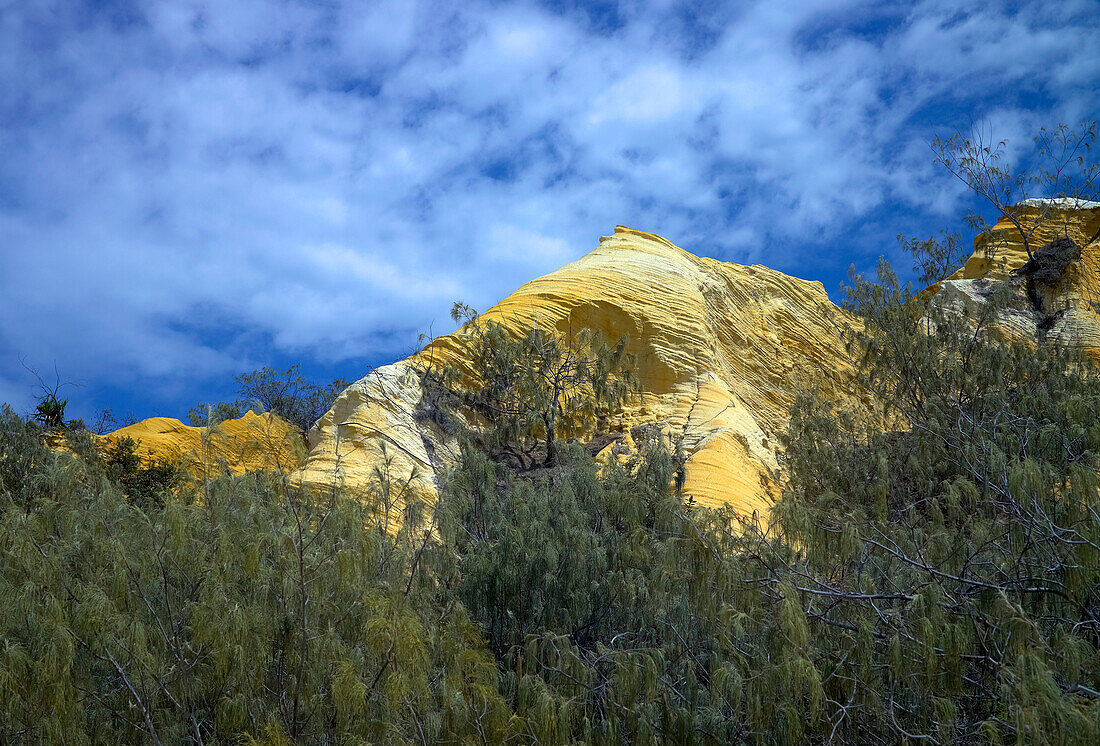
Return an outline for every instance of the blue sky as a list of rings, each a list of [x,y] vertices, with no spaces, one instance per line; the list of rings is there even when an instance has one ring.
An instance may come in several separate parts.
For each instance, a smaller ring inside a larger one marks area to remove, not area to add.
[[[849,265],[870,269],[881,253],[896,257],[895,235],[957,230],[970,200],[931,160],[928,139],[983,123],[1023,154],[1040,126],[1095,118],[1100,110],[1100,2],[840,2],[459,2],[48,2],[0,0],[0,399],[28,412],[36,384],[20,363],[81,384],[67,390],[70,416],[90,417],[101,406],[122,414],[183,416],[194,401],[233,397],[236,372],[297,362],[318,381],[359,376],[414,349],[420,331],[450,332],[447,310],[456,299],[483,309],[521,284],[589,252],[618,223],[659,233],[695,253],[741,263],[759,263],[823,283],[833,296]]]

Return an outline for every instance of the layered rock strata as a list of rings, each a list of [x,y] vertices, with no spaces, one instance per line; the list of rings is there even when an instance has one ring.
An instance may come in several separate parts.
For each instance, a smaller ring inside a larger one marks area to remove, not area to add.
[[[584,258],[523,286],[483,314],[519,336],[537,324],[562,330],[592,327],[611,340],[627,335],[637,360],[641,394],[614,416],[601,458],[623,457],[633,451],[639,428],[655,427],[682,443],[687,456],[683,492],[705,506],[731,505],[742,512],[763,511],[779,496],[780,435],[787,427],[789,406],[802,389],[814,389],[845,408],[872,417],[877,408],[871,395],[857,385],[842,330],[859,322],[830,302],[821,284],[793,278],[761,266],[741,266],[692,255],[659,236],[621,227]],[[295,428],[276,417],[251,413],[209,431],[166,418],[151,418],[96,440],[101,446],[120,435],[134,438],[143,459],[181,462],[192,474],[211,473],[223,464],[232,473],[261,469],[296,470],[292,478],[315,489],[339,486],[365,495],[386,473],[400,489],[432,499],[445,472],[457,459],[456,443],[418,409],[421,395],[416,368],[425,364],[465,366],[464,330],[438,339],[414,357],[374,370],[345,390],[308,435],[308,454]],[[938,303],[975,318],[995,282],[1008,281],[1013,294],[997,325],[1017,340],[1071,345],[1100,361],[1100,203],[1031,201],[1023,205],[1046,217],[1029,241],[1034,255],[1057,241],[1074,249],[1072,260],[1054,272],[1030,273],[1022,238],[1009,221],[1002,219],[989,234],[976,238],[974,254],[956,274],[927,290]]]
[[[104,436],[93,436],[96,445],[101,448],[122,437],[130,437],[138,443],[135,451],[146,463],[167,462],[180,464],[193,477],[220,473],[223,466],[231,473],[240,474],[249,471],[272,470],[291,473],[302,464],[305,456],[305,444],[297,428],[279,417],[269,414],[260,415],[250,411],[240,418],[224,421],[211,428],[187,426],[177,419],[162,417],[149,418]]]
[[[935,302],[976,318],[980,306],[988,302],[992,282],[1008,281],[1012,289],[1011,302],[999,315],[998,326],[1013,338],[1034,343],[1055,343],[1076,348],[1100,361],[1100,203],[1063,200],[1029,200],[1021,204],[1028,208],[1028,218],[1036,218],[1041,210],[1046,217],[1028,242],[1041,261],[1044,253],[1064,252],[1066,238],[1080,251],[1079,256],[1052,257],[1055,271],[1033,272],[1020,232],[1006,219],[1002,218],[988,235],[976,237],[974,253],[959,271],[929,290],[935,293]],[[1063,267],[1059,259],[1068,260]]]
[[[642,393],[612,420],[617,453],[632,450],[638,426],[655,426],[681,441],[688,456],[683,491],[696,501],[709,506],[728,504],[743,512],[763,511],[779,496],[779,436],[787,426],[789,406],[801,389],[815,388],[831,400],[869,414],[874,408],[871,395],[857,387],[851,362],[845,353],[841,331],[854,320],[830,301],[821,283],[797,279],[761,266],[743,266],[692,255],[657,235],[620,227],[587,256],[525,285],[483,314],[519,336],[537,323],[564,331],[589,326],[613,341],[626,334],[637,363]],[[369,490],[381,471],[430,499],[442,474],[456,460],[455,445],[431,420],[417,414],[420,390],[414,366],[425,363],[464,365],[463,331],[438,339],[415,357],[377,369],[348,388],[309,433],[310,453],[297,476],[303,483],[324,488],[336,483],[352,490]]]

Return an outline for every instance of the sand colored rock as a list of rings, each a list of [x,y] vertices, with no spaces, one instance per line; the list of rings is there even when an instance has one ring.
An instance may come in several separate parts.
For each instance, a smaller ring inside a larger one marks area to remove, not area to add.
[[[562,330],[594,327],[611,341],[627,334],[643,392],[612,419],[613,440],[593,444],[600,462],[629,457],[641,425],[655,427],[681,441],[688,456],[683,492],[706,506],[730,505],[744,512],[765,510],[779,496],[780,435],[787,426],[789,405],[801,389],[813,388],[842,407],[872,417],[877,408],[872,396],[858,386],[841,337],[844,329],[859,322],[830,302],[822,284],[793,278],[761,266],[743,266],[692,255],[659,236],[619,226],[590,254],[548,275],[529,282],[482,315],[521,335],[537,324]],[[339,485],[362,495],[374,488],[381,473],[389,474],[399,493],[434,498],[442,475],[458,458],[456,443],[418,410],[420,389],[415,367],[427,364],[464,366],[463,330],[436,340],[414,357],[376,369],[346,389],[308,434],[308,456],[294,427],[277,418],[252,414],[222,423],[203,443],[205,430],[166,418],[150,418],[98,440],[127,435],[139,441],[138,453],[147,459],[182,461],[195,474],[222,461],[233,473],[266,468],[297,469],[292,478],[315,489]],[[1033,252],[1059,236],[1070,236],[1082,249],[1081,256],[1054,285],[1030,283],[1016,271],[1028,261],[1022,241],[1008,220],[999,221],[990,236],[976,238],[974,254],[958,272],[929,290],[937,302],[972,316],[988,299],[993,281],[1008,280],[1015,294],[997,323],[1013,337],[1038,343],[1054,341],[1074,345],[1100,360],[1100,204],[1034,203],[1033,209],[1051,208],[1049,219],[1032,237]]]
[[[384,473],[401,482],[404,488],[431,500],[436,493],[436,473],[457,458],[456,447],[435,428],[417,421],[416,411],[420,398],[420,382],[409,360],[378,368],[354,383],[339,396],[331,409],[312,427],[308,438],[310,449],[305,464],[294,478],[309,487],[325,489],[335,485],[345,488],[361,497],[377,483],[376,474]]]
[[[1054,284],[1032,283],[1029,291],[1027,278],[1016,273],[1028,260],[1022,239],[1010,222],[1003,218],[995,225],[991,236],[979,236],[975,241],[975,251],[961,269],[934,288],[937,301],[973,316],[978,306],[986,301],[991,281],[1007,280],[1012,284],[1014,292],[1011,304],[999,317],[997,324],[1014,338],[1038,342],[1055,342],[1078,348],[1100,360],[1100,204],[1048,201],[1048,219],[1032,236],[1030,243],[1033,252],[1059,237],[1068,236],[1082,249],[1080,259],[1070,265],[1061,281]],[[1036,210],[1043,208],[1042,201],[1030,200],[1024,203]]]
[[[129,437],[138,442],[135,452],[147,462],[164,461],[182,464],[186,471],[197,477],[204,473],[217,474],[222,463],[233,474],[259,470],[293,471],[304,461],[305,445],[299,432],[293,425],[272,414],[260,415],[250,411],[240,418],[227,420],[210,429],[185,425],[179,420],[163,417],[150,418],[103,436],[92,436],[100,448],[121,437]]]
[[[642,394],[614,419],[611,428],[624,434],[619,449],[633,447],[630,430],[640,425],[655,425],[681,440],[689,457],[683,491],[704,505],[728,504],[746,512],[765,509],[778,495],[779,434],[786,428],[788,408],[801,387],[817,386],[825,396],[861,411],[872,411],[871,396],[857,388],[840,332],[853,318],[831,303],[821,283],[796,279],[761,266],[743,266],[695,256],[658,236],[620,227],[596,249],[577,261],[525,285],[482,315],[521,335],[535,323],[564,330],[593,327],[612,340],[626,334],[637,360]],[[418,357],[375,370],[345,391],[309,434],[310,454],[298,476],[304,483],[326,487],[336,481],[351,489],[368,489],[385,456],[391,476],[406,479],[416,470],[409,488],[434,496],[438,477],[455,458],[454,446],[433,423],[418,420],[415,411],[421,392],[410,365],[427,360],[463,364],[462,330],[432,343]]]

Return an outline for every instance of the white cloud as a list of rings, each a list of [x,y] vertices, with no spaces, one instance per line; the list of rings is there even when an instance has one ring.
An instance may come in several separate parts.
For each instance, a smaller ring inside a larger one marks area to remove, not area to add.
[[[337,359],[397,355],[459,298],[484,308],[524,282],[586,252],[617,222],[664,234],[687,249],[735,260],[776,262],[812,277],[821,243],[884,211],[945,216],[957,210],[964,192],[929,165],[927,138],[987,119],[1018,148],[1035,128],[1096,111],[1100,70],[1090,49],[1099,24],[1086,3],[1052,3],[1042,9],[931,0],[887,7],[826,1],[740,4],[702,30],[680,22],[676,2],[629,5],[622,28],[596,30],[583,13],[552,12],[524,3],[347,2],[334,9],[303,3],[167,1],[147,4],[148,22],[124,26],[67,5],[13,8],[0,15],[0,187],[0,338],[8,348],[86,375],[198,381],[238,370],[258,355]],[[0,384],[10,389],[19,372],[0,359]],[[877,256],[881,246],[845,244],[838,251]]]
[[[655,123],[666,122],[689,108],[697,110],[698,104],[679,72],[666,65],[646,65],[615,84],[596,100],[588,120],[596,125],[606,121],[622,121],[634,123]]]
[[[400,3],[380,3],[369,1],[345,3],[339,10],[337,36],[342,58],[353,72],[366,73],[376,66],[394,64],[415,51],[418,17],[421,12],[419,3],[409,1]]]
[[[575,258],[576,251],[563,238],[543,235],[520,226],[498,223],[491,226],[487,233],[486,256],[491,260],[526,265],[537,271],[551,271]]]
[[[403,300],[426,301],[441,301],[454,296],[459,290],[456,283],[432,275],[430,268],[408,268],[404,270],[368,251],[335,244],[327,244],[319,247],[307,248],[306,253],[312,261],[326,273],[334,276],[329,282],[337,282],[335,276],[350,277],[362,284],[365,290],[374,293],[380,293]]]

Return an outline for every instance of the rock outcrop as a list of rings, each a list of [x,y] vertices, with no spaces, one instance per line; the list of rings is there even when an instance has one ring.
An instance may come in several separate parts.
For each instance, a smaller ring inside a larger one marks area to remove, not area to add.
[[[975,239],[975,252],[959,271],[929,290],[935,293],[935,301],[974,317],[980,305],[986,303],[992,281],[1008,280],[1013,292],[1010,304],[999,316],[997,325],[1013,338],[1036,343],[1056,343],[1077,348],[1100,361],[1100,203],[1062,200],[1030,200],[1021,204],[1029,208],[1034,218],[1040,210],[1046,210],[1046,218],[1029,240],[1032,251],[1040,260],[1029,265],[1022,237],[1007,219],[1002,218],[989,234]],[[1046,271],[1035,271],[1045,255],[1050,259]],[[1066,255],[1066,246],[1074,248],[1074,255]]]
[[[138,443],[135,452],[147,463],[163,461],[180,464],[192,477],[220,473],[221,464],[232,474],[263,470],[279,470],[290,473],[302,465],[305,454],[305,444],[297,428],[279,417],[269,414],[260,415],[250,411],[240,418],[227,420],[211,428],[189,426],[176,419],[161,417],[149,418],[104,436],[93,436],[94,443],[101,448],[122,437],[130,437]]]
[[[822,284],[793,278],[762,266],[742,266],[692,255],[659,236],[621,227],[584,258],[523,286],[483,314],[519,336],[537,324],[562,330],[592,327],[612,341],[626,334],[637,360],[641,394],[614,416],[601,458],[630,454],[640,428],[655,427],[681,442],[688,457],[682,491],[704,506],[730,505],[743,512],[764,511],[779,496],[780,435],[787,427],[789,407],[800,390],[813,388],[842,407],[871,418],[879,410],[871,394],[858,385],[843,340],[843,330],[859,322],[829,301]],[[294,470],[293,479],[314,489],[338,485],[360,494],[372,489],[380,473],[388,473],[399,489],[433,499],[443,472],[457,460],[457,443],[419,410],[421,393],[416,368],[425,364],[465,366],[464,330],[438,339],[409,359],[378,368],[346,389],[308,435],[308,452],[295,428],[277,417],[250,413],[210,431],[166,418],[151,418],[96,440],[99,445],[123,435],[136,439],[143,459],[181,462],[193,475],[225,465],[233,474],[256,469]],[[1008,281],[1013,293],[997,324],[1011,336],[1037,344],[1054,342],[1075,346],[1100,361],[1100,204],[1032,201],[1023,204],[1048,218],[1031,238],[1032,252],[1041,256],[1030,264],[1018,231],[1003,218],[988,235],[976,238],[974,254],[956,274],[927,290],[937,303],[974,317],[996,281]]]
[[[858,387],[842,341],[842,329],[856,321],[830,301],[821,283],[793,278],[762,266],[742,266],[695,256],[656,235],[620,227],[596,249],[577,261],[525,285],[482,315],[521,335],[536,323],[561,329],[595,328],[611,341],[625,334],[637,359],[642,394],[614,419],[618,451],[632,449],[637,426],[657,426],[681,441],[688,456],[683,492],[706,506],[729,504],[744,512],[766,509],[779,495],[778,464],[781,453],[778,437],[787,426],[788,408],[801,388],[816,387],[824,396],[870,415],[873,397]],[[350,386],[309,433],[310,455],[296,478],[318,487],[339,483],[350,489],[368,490],[379,468],[430,498],[435,492],[439,475],[456,459],[455,446],[431,421],[416,415],[421,390],[412,366],[426,361],[463,364],[462,331],[436,340],[414,358],[380,368]]]

